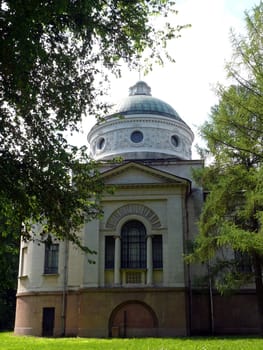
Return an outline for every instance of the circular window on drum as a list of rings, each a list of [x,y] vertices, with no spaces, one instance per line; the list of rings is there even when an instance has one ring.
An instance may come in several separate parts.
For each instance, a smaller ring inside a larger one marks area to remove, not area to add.
[[[131,141],[135,143],[140,143],[143,139],[143,133],[141,131],[135,130],[137,131],[132,132],[131,137]]]
[[[172,135],[171,138],[171,142],[174,147],[178,147],[180,143],[179,138],[177,135]]]
[[[98,150],[102,150],[105,146],[105,137],[104,139],[103,137],[99,139],[97,143],[97,148]]]

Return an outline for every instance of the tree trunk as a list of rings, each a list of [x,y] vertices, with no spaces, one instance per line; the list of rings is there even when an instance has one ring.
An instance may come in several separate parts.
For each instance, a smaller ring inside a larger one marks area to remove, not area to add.
[[[261,266],[262,257],[255,253],[253,257],[253,261],[255,277],[256,292],[258,309],[259,321],[259,326],[260,334],[263,338],[263,289],[262,270],[262,264]]]

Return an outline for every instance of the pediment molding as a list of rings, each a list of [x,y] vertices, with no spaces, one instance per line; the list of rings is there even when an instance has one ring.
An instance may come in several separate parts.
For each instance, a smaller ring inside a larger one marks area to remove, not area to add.
[[[167,183],[181,185],[185,185],[189,186],[190,182],[190,181],[184,178],[179,177],[173,174],[165,172],[162,170],[156,169],[152,167],[143,164],[132,162],[127,162],[129,163],[122,164],[117,166],[112,169],[101,174],[101,177],[106,180],[107,179],[113,178],[118,175],[126,173],[130,170],[137,170],[147,175],[147,174],[153,178],[154,177],[157,179],[162,180],[163,183]]]

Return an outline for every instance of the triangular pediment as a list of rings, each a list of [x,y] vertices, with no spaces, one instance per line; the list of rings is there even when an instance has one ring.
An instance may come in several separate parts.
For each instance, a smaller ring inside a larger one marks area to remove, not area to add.
[[[171,183],[180,185],[184,185],[189,184],[188,180],[160,170],[154,168],[147,165],[142,164],[134,162],[131,162],[119,165],[105,172],[101,175],[105,182],[105,184],[120,185],[145,184],[166,184]]]

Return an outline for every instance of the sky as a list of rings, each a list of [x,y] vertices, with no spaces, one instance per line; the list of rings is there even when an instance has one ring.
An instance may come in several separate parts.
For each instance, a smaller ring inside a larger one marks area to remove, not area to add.
[[[184,29],[181,33],[181,38],[173,40],[169,45],[169,50],[176,62],[172,64],[167,64],[163,67],[155,66],[151,73],[141,77],[151,88],[152,95],[170,104],[178,113],[183,120],[188,124],[195,134],[195,139],[193,145],[193,159],[199,158],[195,150],[195,144],[202,145],[202,141],[198,134],[198,127],[207,120],[212,106],[218,101],[213,88],[217,82],[226,83],[226,74],[224,70],[225,63],[231,58],[231,47],[229,38],[230,28],[233,28],[238,34],[244,30],[244,11],[250,9],[258,4],[260,0],[176,0],[179,13],[175,18],[176,24],[191,24],[191,28]],[[111,94],[110,99],[115,102],[128,95],[128,89],[139,80],[139,73],[135,71],[130,72],[124,66],[121,79],[113,79],[111,83]],[[95,121],[88,116],[83,123],[84,138]]]

